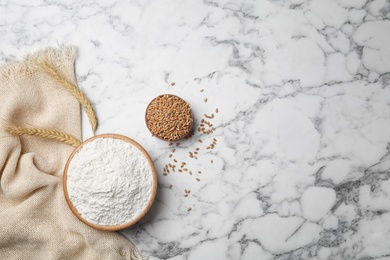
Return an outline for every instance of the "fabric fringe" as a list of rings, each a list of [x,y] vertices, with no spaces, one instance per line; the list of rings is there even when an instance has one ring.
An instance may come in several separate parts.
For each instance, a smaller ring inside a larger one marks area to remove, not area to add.
[[[25,56],[23,60],[17,61],[12,61],[8,62],[0,67],[0,78],[7,79],[18,78],[22,76],[30,75],[34,72],[42,69],[37,65],[37,61],[45,61],[51,65],[57,68],[70,65],[73,65],[75,60],[77,56],[77,48],[74,46],[63,46],[57,48],[51,47],[38,51],[33,54],[29,54]],[[3,84],[4,80],[1,80],[0,85]]]
[[[36,52],[36,53],[28,55],[25,57],[25,61],[29,62],[33,61],[35,63],[34,61],[45,61],[52,65],[56,67],[58,67],[64,64],[66,65],[73,64],[77,55],[77,48],[74,46],[63,46],[65,47],[56,48],[50,47],[44,50]]]

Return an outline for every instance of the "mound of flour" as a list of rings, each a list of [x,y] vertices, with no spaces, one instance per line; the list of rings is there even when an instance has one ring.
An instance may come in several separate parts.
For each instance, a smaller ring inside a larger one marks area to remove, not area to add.
[[[145,155],[136,147],[130,143],[120,139],[110,138],[99,138],[87,143],[75,154],[68,167],[67,176],[67,189],[70,200],[82,218],[94,224],[111,226],[125,224],[131,221],[144,211],[152,195],[153,180],[152,169]]]

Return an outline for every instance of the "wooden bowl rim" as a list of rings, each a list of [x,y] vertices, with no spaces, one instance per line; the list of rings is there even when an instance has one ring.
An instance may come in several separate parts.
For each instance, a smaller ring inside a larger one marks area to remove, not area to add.
[[[133,225],[139,221],[148,212],[152,205],[154,201],[156,195],[157,189],[157,176],[155,168],[152,160],[146,150],[138,143],[129,137],[117,134],[109,133],[104,134],[96,135],[88,139],[83,142],[77,147],[75,149],[69,157],[65,166],[63,177],[63,189],[66,201],[71,210],[78,219],[87,225],[96,229],[100,230],[111,231],[115,231],[127,228]],[[69,197],[67,189],[67,173],[70,163],[74,156],[85,144],[99,138],[109,138],[120,139],[129,143],[130,143],[139,149],[144,155],[148,161],[151,167],[152,173],[153,182],[152,193],[148,203],[145,208],[138,217],[127,223],[119,225],[113,225],[111,226],[94,224],[86,220],[79,214],[77,210],[73,205]]]
[[[148,129],[152,136],[164,141],[170,142],[177,141],[181,140],[188,136],[190,133],[194,123],[194,119],[191,107],[187,101],[177,95],[171,94],[165,93],[167,94],[161,94],[157,96],[151,100],[146,108],[145,113],[145,122]],[[156,99],[166,95],[176,97],[182,100],[186,103],[187,103],[190,109],[190,116],[192,120],[192,121],[188,129],[188,131],[184,136],[177,139],[171,140],[162,138],[158,136],[154,135],[154,134],[151,130],[148,125],[147,114],[148,109],[152,102]]]

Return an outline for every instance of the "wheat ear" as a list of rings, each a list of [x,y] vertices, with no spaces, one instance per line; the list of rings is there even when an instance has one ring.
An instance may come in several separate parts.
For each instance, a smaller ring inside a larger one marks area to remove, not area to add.
[[[94,111],[92,106],[90,102],[84,93],[80,91],[80,89],[75,85],[71,83],[63,77],[60,73],[50,66],[44,61],[37,61],[37,62],[46,73],[50,75],[53,79],[63,84],[64,87],[77,99],[84,109],[85,110],[92,128],[93,133],[95,133],[97,126],[97,119]]]
[[[71,145],[75,147],[79,146],[82,143],[78,139],[71,135],[64,133],[48,129],[36,128],[19,127],[15,126],[5,127],[5,131],[9,133],[9,134],[24,135],[29,135],[34,136],[51,139]]]

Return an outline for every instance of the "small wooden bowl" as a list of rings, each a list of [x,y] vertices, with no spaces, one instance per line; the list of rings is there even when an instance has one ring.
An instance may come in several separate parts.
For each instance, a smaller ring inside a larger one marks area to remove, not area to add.
[[[149,103],[145,111],[145,122],[148,129],[153,136],[161,140],[165,141],[169,141],[169,142],[173,141],[177,141],[182,139],[188,136],[193,126],[194,121],[193,114],[191,108],[190,109],[190,113],[191,123],[188,128],[185,134],[176,139],[166,139],[156,135],[153,132],[149,127],[147,117],[147,112],[149,108],[149,107],[156,99],[166,95],[178,98],[185,102],[190,107],[188,103],[185,100],[178,96],[171,94],[163,94],[156,97],[151,101]]]
[[[152,205],[154,201],[156,195],[157,187],[157,177],[155,168],[152,160],[149,155],[143,147],[139,144],[133,140],[125,136],[120,135],[116,134],[100,134],[86,140],[75,149],[70,156],[65,166],[63,177],[63,189],[66,201],[71,210],[76,216],[79,220],[88,225],[96,229],[108,231],[115,231],[127,228],[135,224],[148,212]],[[73,205],[69,197],[67,189],[67,173],[70,163],[74,156],[85,144],[99,138],[111,138],[120,139],[129,143],[130,143],[139,149],[144,155],[147,159],[151,167],[153,178],[153,182],[152,193],[149,201],[145,208],[139,216],[134,219],[130,222],[124,224],[118,225],[107,226],[103,225],[98,225],[90,222],[86,220],[79,214],[77,210]]]

